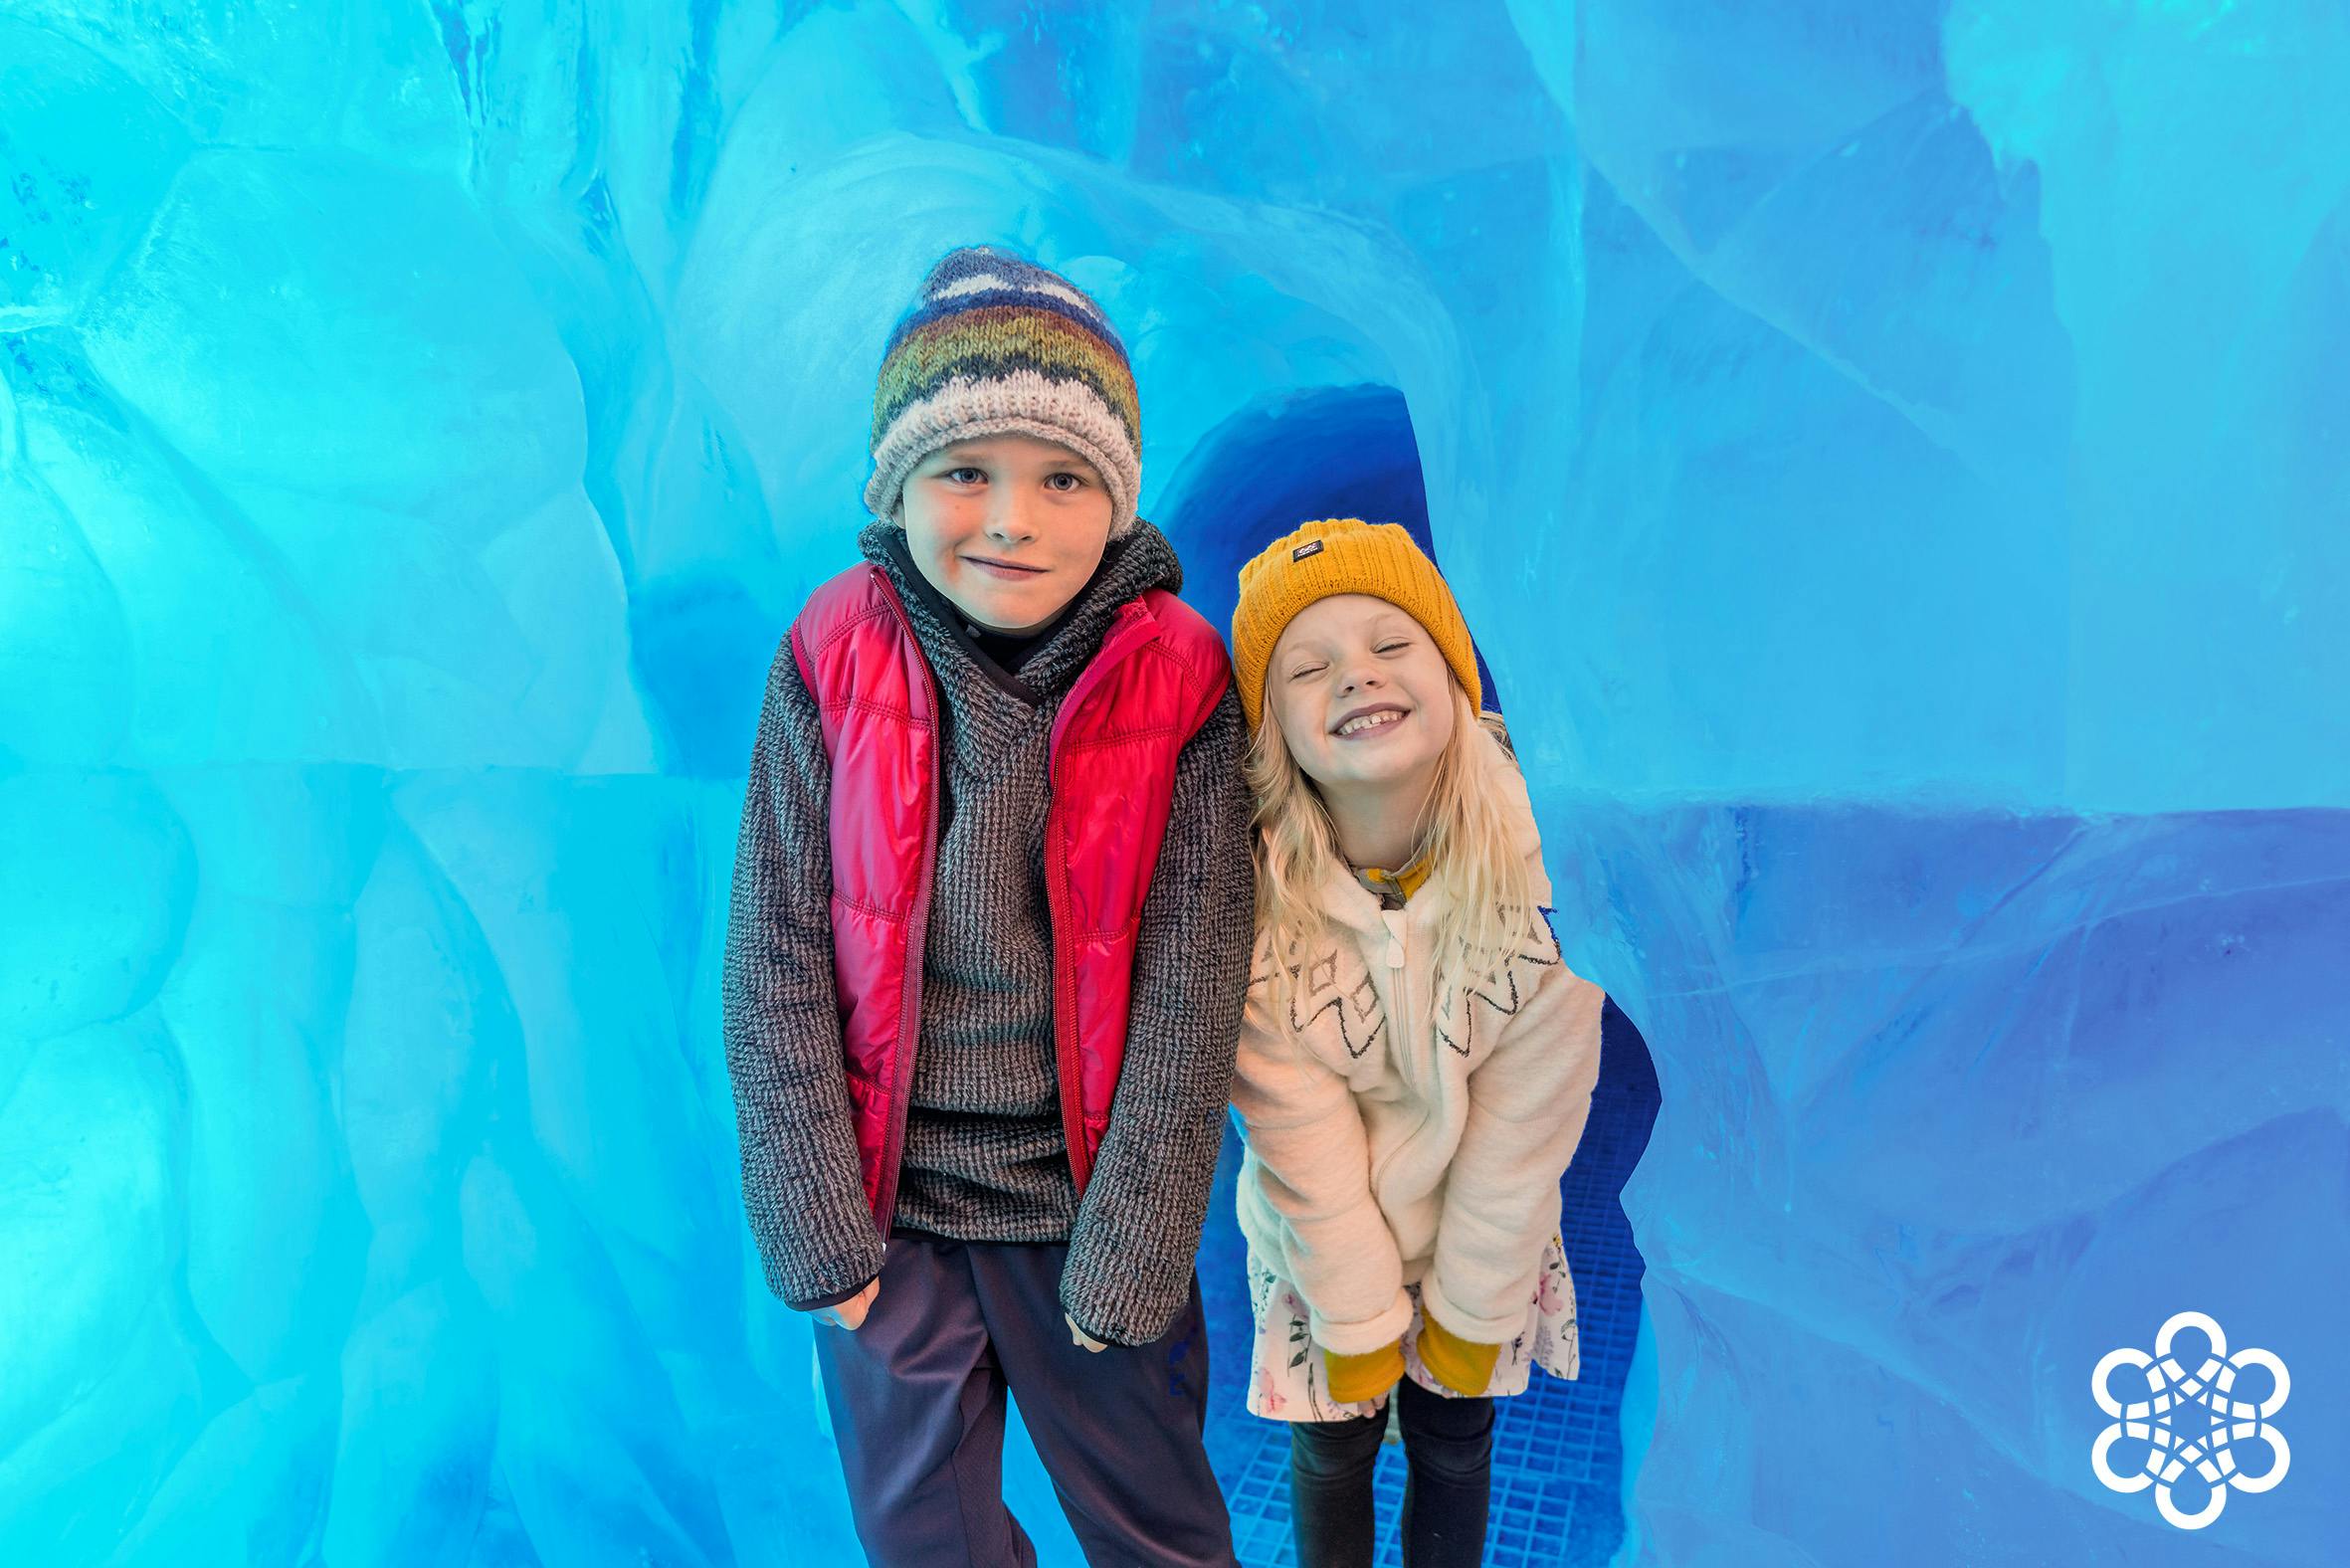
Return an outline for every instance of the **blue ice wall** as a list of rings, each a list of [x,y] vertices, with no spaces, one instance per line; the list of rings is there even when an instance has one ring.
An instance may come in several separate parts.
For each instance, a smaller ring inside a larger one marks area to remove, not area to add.
[[[1817,0],[1301,6],[388,4],[0,6],[0,1562],[839,1563],[850,1547],[810,1389],[806,1325],[765,1298],[739,1216],[716,1017],[716,946],[750,718],[772,642],[805,589],[849,559],[877,339],[933,254],[973,238],[1018,245],[1080,280],[1125,327],[1145,396],[1145,502],[1220,570],[1236,541],[1192,501],[1264,457],[1234,433],[1360,395],[1362,420],[1304,421],[1293,465],[1365,479],[1364,432],[1407,412],[1432,533],[1497,676],[1542,809],[1574,960],[1621,999],[1655,1049],[1665,1106],[1627,1203],[1646,1258],[1658,1383],[1625,1560],[1698,1568],[1901,1562],[2318,1563],[2338,1554],[2350,1199],[2340,956],[2350,935],[2350,17],[2313,0]],[[2291,1476],[2191,1535],[2095,1480],[2090,1368],[2190,1308],[2291,1364]]]

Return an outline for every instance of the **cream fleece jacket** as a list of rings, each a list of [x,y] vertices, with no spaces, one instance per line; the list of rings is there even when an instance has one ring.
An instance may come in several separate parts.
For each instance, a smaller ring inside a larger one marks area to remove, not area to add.
[[[1398,1340],[1413,1319],[1406,1283],[1420,1284],[1423,1309],[1465,1341],[1503,1344],[1523,1330],[1544,1245],[1560,1226],[1560,1181],[1582,1135],[1599,1067],[1602,992],[1567,968],[1546,919],[1550,893],[1530,805],[1517,767],[1488,736],[1482,764],[1500,771],[1546,921],[1492,981],[1468,988],[1438,970],[1435,932],[1447,909],[1442,882],[1434,879],[1394,912],[1341,866],[1322,889],[1330,927],[1321,952],[1288,954],[1294,985],[1276,989],[1271,943],[1261,932],[1241,1032],[1233,1100],[1245,1123],[1248,1146],[1239,1185],[1239,1220],[1250,1246],[1305,1299],[1314,1342],[1334,1354],[1362,1354]]]

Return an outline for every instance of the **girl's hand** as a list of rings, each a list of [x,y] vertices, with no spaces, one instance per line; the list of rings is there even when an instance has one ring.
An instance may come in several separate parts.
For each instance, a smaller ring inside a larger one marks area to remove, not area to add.
[[[1424,1317],[1418,1345],[1424,1366],[1454,1393],[1469,1397],[1481,1396],[1491,1378],[1500,1346],[1465,1341],[1443,1327],[1432,1314]]]
[[[834,1305],[816,1309],[814,1315],[818,1322],[853,1331],[860,1327],[867,1317],[878,1294],[879,1282],[878,1278],[869,1283],[855,1296]]]
[[[1093,1338],[1078,1326],[1073,1316],[1065,1310],[1065,1320],[1071,1332],[1073,1344],[1082,1347],[1090,1353],[1099,1353],[1107,1348],[1106,1344]]]
[[[1331,1399],[1341,1403],[1366,1403],[1384,1398],[1403,1378],[1406,1368],[1399,1341],[1370,1352],[1353,1355],[1340,1355],[1324,1350],[1325,1377]]]

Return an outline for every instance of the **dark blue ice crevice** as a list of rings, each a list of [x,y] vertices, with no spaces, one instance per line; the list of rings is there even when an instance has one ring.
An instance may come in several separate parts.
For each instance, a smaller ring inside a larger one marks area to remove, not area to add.
[[[1227,418],[1204,435],[1178,469],[1156,519],[1172,536],[1187,563],[1184,597],[1220,628],[1229,628],[1240,567],[1268,543],[1308,519],[1347,517],[1403,525],[1424,550],[1436,555],[1421,460],[1406,399],[1392,386],[1358,385],[1307,389],[1265,399]],[[1500,710],[1499,692],[1478,655],[1487,707]]]

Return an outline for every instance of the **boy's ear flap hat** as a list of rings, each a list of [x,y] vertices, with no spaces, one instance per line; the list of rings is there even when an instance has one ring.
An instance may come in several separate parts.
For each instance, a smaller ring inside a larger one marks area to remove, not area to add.
[[[923,283],[918,302],[892,329],[879,375],[871,436],[874,470],[864,496],[876,517],[894,516],[907,474],[928,455],[953,442],[995,435],[1026,435],[1068,446],[1096,468],[1113,502],[1112,538],[1125,534],[1134,522],[1140,482],[1139,414],[1136,388],[1122,344],[1095,301],[1066,279],[997,248],[972,247],[953,251],[936,263]]]
[[[1252,733],[1261,726],[1268,668],[1279,636],[1294,617],[1320,598],[1361,593],[1388,601],[1408,613],[1430,634],[1454,676],[1480,710],[1483,695],[1470,635],[1454,597],[1435,564],[1399,523],[1374,524],[1348,518],[1310,521],[1273,543],[1242,568],[1231,639],[1241,700]]]

